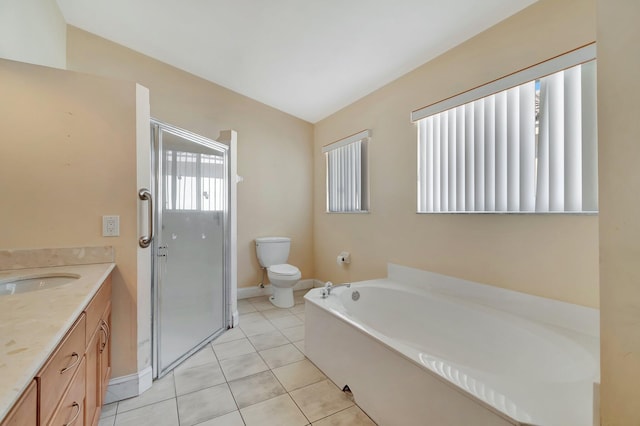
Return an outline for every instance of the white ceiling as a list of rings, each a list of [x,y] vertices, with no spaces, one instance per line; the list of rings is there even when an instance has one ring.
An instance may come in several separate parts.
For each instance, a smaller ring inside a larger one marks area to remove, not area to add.
[[[324,118],[531,4],[537,0],[108,0],[56,0],[67,23],[135,50],[312,123]]]

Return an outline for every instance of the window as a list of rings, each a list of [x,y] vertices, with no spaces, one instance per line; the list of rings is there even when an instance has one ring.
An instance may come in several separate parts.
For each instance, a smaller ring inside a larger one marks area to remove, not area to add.
[[[366,213],[368,209],[368,181],[367,158],[367,145],[371,134],[370,130],[366,130],[323,147],[322,151],[325,155],[326,161],[326,176],[327,212],[338,213]]]
[[[224,158],[220,156],[201,153],[180,151],[169,149],[165,151],[165,162],[164,167],[166,167],[164,200],[166,210],[186,210],[219,211],[224,210],[225,195],[224,180]]]
[[[418,213],[455,212],[597,212],[597,141],[595,45],[589,45],[412,113],[412,120],[418,123]]]

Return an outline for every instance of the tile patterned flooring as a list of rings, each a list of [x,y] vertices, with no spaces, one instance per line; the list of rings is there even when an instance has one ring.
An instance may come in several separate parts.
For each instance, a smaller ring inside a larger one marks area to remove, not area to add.
[[[266,296],[239,300],[240,325],[224,334],[192,356],[168,375],[154,382],[152,388],[137,397],[106,405],[103,408],[99,426],[138,426],[142,425],[165,426],[257,426],[367,426],[376,424],[314,365],[304,356],[304,291],[295,292],[295,306],[290,309],[276,309],[268,300]]]

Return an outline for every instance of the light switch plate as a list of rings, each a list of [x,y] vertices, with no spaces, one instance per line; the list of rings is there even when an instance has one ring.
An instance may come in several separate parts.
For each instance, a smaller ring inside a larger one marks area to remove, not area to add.
[[[110,215],[108,216],[102,216],[103,220],[102,222],[103,228],[102,235],[106,237],[112,237],[119,236],[119,216],[115,215]]]

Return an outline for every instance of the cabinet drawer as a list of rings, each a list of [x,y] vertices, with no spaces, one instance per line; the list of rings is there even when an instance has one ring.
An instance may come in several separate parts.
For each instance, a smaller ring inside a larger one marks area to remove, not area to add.
[[[76,372],[82,363],[85,350],[85,337],[86,321],[84,312],[72,327],[54,353],[37,376],[39,384],[40,402],[40,425],[46,425],[59,401],[60,397],[70,382]]]
[[[11,411],[1,424],[1,426],[37,426],[37,387],[34,379],[27,388]]]
[[[62,426],[83,425],[84,421],[84,412],[85,380],[86,376],[85,369],[85,358],[83,357],[80,364],[70,385],[65,394],[62,398],[51,420],[47,425],[50,426]]]
[[[85,341],[85,345],[88,346],[93,335],[100,325],[100,320],[105,312],[111,299],[112,286],[111,281],[111,275],[109,275],[87,306],[85,310],[87,320]]]

